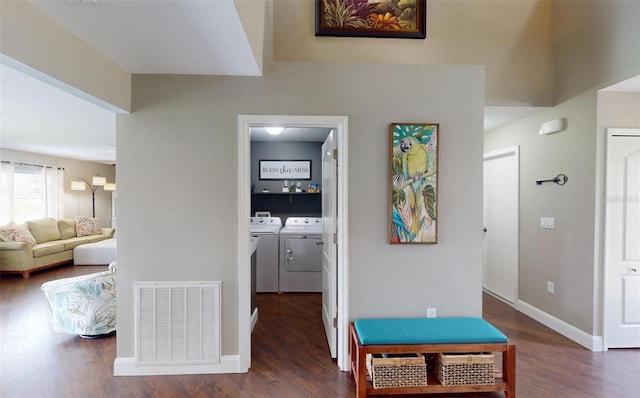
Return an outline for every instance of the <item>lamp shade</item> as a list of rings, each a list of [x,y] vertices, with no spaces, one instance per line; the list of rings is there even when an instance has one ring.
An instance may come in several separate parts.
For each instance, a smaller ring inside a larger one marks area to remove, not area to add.
[[[71,190],[76,191],[84,191],[86,188],[85,182],[83,181],[72,181],[71,184]]]
[[[97,186],[104,186],[106,183],[106,177],[94,176],[92,180],[92,185]]]
[[[103,187],[104,190],[107,191],[115,191],[116,189],[116,184],[114,183],[106,183]]]

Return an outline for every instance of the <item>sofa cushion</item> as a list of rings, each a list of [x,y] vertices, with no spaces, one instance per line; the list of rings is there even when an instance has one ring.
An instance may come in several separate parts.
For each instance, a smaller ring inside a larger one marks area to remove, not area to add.
[[[57,222],[54,218],[47,218],[45,219],[35,220],[31,221],[27,221],[27,226],[29,230],[34,237],[37,243],[42,243],[61,239],[60,233]]]
[[[76,231],[78,237],[95,235],[99,235],[101,233],[99,225],[99,218],[83,217],[78,216],[76,219]]]
[[[46,242],[38,244],[33,247],[33,257],[36,258],[65,251],[64,244],[60,243],[60,241],[52,241],[50,242]]]
[[[59,243],[63,244],[65,250],[72,250],[76,247],[80,245],[90,243],[89,238],[87,237],[75,237],[68,239],[59,241]]]
[[[390,345],[399,344],[403,345],[420,344],[465,344],[488,343],[505,343],[509,340],[504,334],[488,322],[481,318],[463,317],[444,317],[440,318],[380,318],[358,319],[354,321],[354,327],[362,345]]]
[[[109,239],[109,237],[105,235],[94,235],[88,237],[89,241],[89,243],[93,243],[102,241],[108,239]]]
[[[100,228],[101,232],[101,235],[104,235],[108,237],[109,238],[115,238],[115,229],[113,228]]]
[[[7,242],[13,241],[18,242],[26,242],[32,246],[36,244],[36,240],[25,225],[16,223],[12,221],[8,225],[0,226],[0,240]]]
[[[58,228],[60,232],[61,239],[69,239],[77,237],[76,224],[76,219],[61,219],[57,222],[58,224]]]

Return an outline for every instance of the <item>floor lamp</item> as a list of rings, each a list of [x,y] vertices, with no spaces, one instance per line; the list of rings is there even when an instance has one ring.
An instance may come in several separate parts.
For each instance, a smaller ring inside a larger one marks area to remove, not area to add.
[[[93,211],[92,215],[95,219],[95,192],[101,185],[105,191],[116,191],[116,183],[107,183],[105,177],[95,176],[92,179],[92,184],[83,178],[79,177],[77,181],[71,181],[71,190],[76,191],[82,191],[86,190],[86,186],[89,186],[92,194],[92,207]]]

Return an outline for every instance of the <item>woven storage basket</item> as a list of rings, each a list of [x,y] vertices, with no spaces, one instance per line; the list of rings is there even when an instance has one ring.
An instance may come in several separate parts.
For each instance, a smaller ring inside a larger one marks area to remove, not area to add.
[[[432,366],[439,381],[445,386],[468,385],[495,385],[494,364],[494,355],[490,353],[458,354],[445,354],[442,353],[433,355],[430,366]]]
[[[427,386],[427,367],[425,359],[422,354],[414,354],[410,356],[394,357],[383,357],[382,354],[367,354],[367,369],[372,380],[373,388],[379,388]]]

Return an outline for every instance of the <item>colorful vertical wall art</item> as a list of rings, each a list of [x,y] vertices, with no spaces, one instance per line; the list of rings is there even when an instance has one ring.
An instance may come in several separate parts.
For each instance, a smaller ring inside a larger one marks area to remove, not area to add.
[[[429,123],[391,123],[391,178],[389,222],[390,230],[390,243],[409,243],[432,244],[437,243],[437,215],[438,205],[437,201],[438,179],[438,142],[439,124]]]

